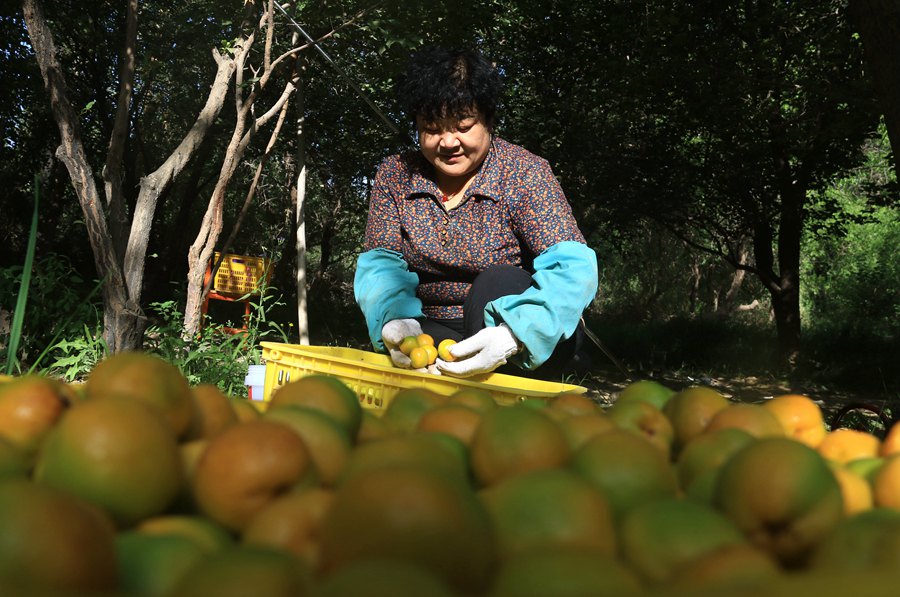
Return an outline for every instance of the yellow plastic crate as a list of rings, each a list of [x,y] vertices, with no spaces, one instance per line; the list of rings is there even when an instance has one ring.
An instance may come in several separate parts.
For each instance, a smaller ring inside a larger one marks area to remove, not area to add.
[[[259,286],[262,281],[268,281],[271,274],[271,261],[261,257],[239,255],[226,253],[219,268],[216,272],[212,289],[216,293],[241,296],[259,294]],[[213,259],[213,263],[219,260],[220,253],[216,252]]]
[[[327,374],[338,378],[356,392],[363,407],[378,411],[385,408],[397,392],[406,388],[424,388],[445,395],[449,395],[463,388],[476,388],[489,391],[499,405],[510,405],[529,398],[548,399],[561,393],[586,393],[586,388],[576,385],[538,380],[497,373],[487,374],[464,379],[426,374],[394,367],[389,356],[351,348],[297,345],[261,341],[262,357],[266,364],[263,401],[269,401],[273,391],[282,385],[310,374]]]

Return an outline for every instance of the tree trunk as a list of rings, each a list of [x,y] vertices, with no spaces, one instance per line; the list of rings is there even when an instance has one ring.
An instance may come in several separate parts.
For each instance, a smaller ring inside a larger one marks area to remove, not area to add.
[[[55,154],[66,167],[82,209],[98,275],[102,278],[104,311],[104,339],[110,353],[139,348],[142,342],[145,320],[138,302],[128,294],[123,273],[106,219],[92,169],[89,164],[82,141],[78,119],[69,99],[66,81],[56,55],[55,43],[46,21],[41,4],[38,0],[23,0],[23,13],[27,29],[44,82],[50,96],[51,109],[60,133],[61,143]]]
[[[110,231],[118,262],[123,260],[125,251],[128,226],[127,206],[123,192],[123,182],[125,175],[123,157],[128,136],[131,104],[134,84],[137,29],[138,0],[127,0],[125,43],[120,54],[119,91],[113,128],[111,132],[105,165],[102,172],[105,183],[105,192],[109,213]]]
[[[309,338],[307,268],[307,251],[305,219],[306,184],[307,174],[305,132],[305,84],[304,73],[305,65],[299,59],[297,63],[298,81],[297,92],[298,96],[296,108],[297,116],[295,164],[296,172],[296,185],[292,187],[291,194],[295,207],[296,241],[295,245],[296,257],[297,319],[299,337],[298,342],[302,345],[309,345]]]
[[[747,274],[747,270],[742,267],[736,267],[733,274],[728,288],[725,292],[722,298],[718,300],[715,311],[721,316],[725,317],[738,310],[742,310],[737,304],[737,298]],[[737,266],[744,266],[748,263],[749,253],[749,248],[745,242],[741,242],[736,258]]]
[[[801,331],[800,304],[800,244],[803,223],[802,214],[805,192],[798,184],[781,188],[781,207],[778,223],[778,273],[775,272],[774,236],[769,222],[760,222],[756,227],[753,240],[757,275],[770,293],[776,327],[779,349],[787,364],[794,365],[799,355]]]
[[[892,150],[895,173],[900,177],[900,65],[897,60],[900,55],[900,4],[895,0],[849,0],[849,13],[860,33],[867,62],[871,70],[879,105],[885,121]]]
[[[102,208],[101,198],[81,140],[77,116],[67,96],[67,85],[57,58],[54,43],[39,0],[23,0],[23,12],[38,64],[50,95],[52,112],[59,128],[62,141],[56,156],[65,164],[82,207],[98,274],[103,280],[104,320],[104,338],[111,353],[141,348],[146,320],[140,307],[147,246],[159,196],[182,170],[205,137],[222,107],[234,69],[234,62],[212,53],[218,64],[217,72],[205,105],[194,124],[179,145],[157,170],[141,179],[139,192],[124,254],[115,247],[114,236]],[[124,199],[121,192],[122,156],[128,128],[128,106],[120,104],[110,142],[104,174],[107,184],[107,197],[113,217],[122,218],[124,213]],[[130,0],[125,55],[135,52],[132,30],[136,31],[137,2]],[[123,66],[119,102],[130,103],[133,64]]]
[[[699,257],[695,255],[692,260],[690,266],[689,291],[689,301],[688,310],[691,315],[695,315],[699,299],[700,287],[702,275],[699,263]]]

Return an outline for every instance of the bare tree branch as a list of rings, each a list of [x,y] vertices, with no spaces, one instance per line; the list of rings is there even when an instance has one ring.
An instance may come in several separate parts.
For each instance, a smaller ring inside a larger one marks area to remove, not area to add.
[[[138,0],[127,0],[125,41],[120,62],[119,81],[119,91],[114,122],[105,163],[102,173],[105,183],[105,192],[107,204],[109,208],[110,230],[117,257],[120,261],[124,255],[128,222],[127,208],[122,188],[124,173],[123,157],[128,134],[129,120],[135,73],[135,54],[137,35]]]
[[[216,119],[224,103],[235,68],[235,63],[212,51],[217,64],[217,72],[205,104],[191,128],[178,146],[157,170],[142,179],[125,255],[124,265],[130,297],[139,297],[142,289],[146,251],[148,245],[151,225],[160,194],[185,167]]]

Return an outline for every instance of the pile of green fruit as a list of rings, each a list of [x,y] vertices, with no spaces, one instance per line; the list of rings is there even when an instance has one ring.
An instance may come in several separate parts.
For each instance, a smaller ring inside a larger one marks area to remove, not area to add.
[[[212,385],[192,387],[174,366],[145,353],[121,353],[104,360],[77,388],[35,374],[0,381],[0,595],[215,597],[485,596],[492,597],[635,595],[894,595],[900,576],[900,428],[891,429],[884,439],[851,429],[827,429],[819,406],[806,395],[783,395],[755,404],[733,402],[711,387],[695,386],[676,391],[649,380],[625,386],[609,408],[580,393],[499,406],[488,392],[468,388],[447,396],[422,389],[401,390],[380,411],[361,407],[358,396],[334,376],[311,375],[279,387],[265,405],[224,395]]]

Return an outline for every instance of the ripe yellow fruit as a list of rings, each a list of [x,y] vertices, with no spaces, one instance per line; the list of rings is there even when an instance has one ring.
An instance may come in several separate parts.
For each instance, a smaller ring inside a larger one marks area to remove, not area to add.
[[[842,464],[831,461],[830,464],[837,480],[840,484],[843,498],[845,515],[849,517],[860,512],[871,509],[874,502],[872,484],[859,473]]]
[[[412,368],[417,369],[425,367],[429,364],[429,356],[425,349],[417,346],[410,351],[409,356]]]
[[[438,356],[438,352],[436,347],[432,344],[427,344],[420,347],[427,353],[428,364],[433,364],[436,360]]]
[[[434,340],[432,336],[426,333],[424,333],[417,336],[416,339],[418,343],[418,346],[424,347],[425,346],[434,346]]]
[[[438,357],[445,361],[450,362],[455,361],[455,358],[449,351],[450,346],[456,344],[456,341],[450,338],[443,340],[438,344]]]
[[[798,440],[812,447],[816,447],[826,435],[826,428],[822,412],[818,404],[807,396],[795,394],[786,394],[777,396],[763,403],[763,407],[773,413],[782,424],[788,436]]]
[[[875,436],[863,431],[844,428],[840,428],[831,431],[825,435],[815,448],[824,458],[841,463],[847,463],[858,459],[875,457],[879,455],[882,442]]]
[[[872,481],[874,502],[876,506],[900,510],[900,455],[895,454],[886,458],[884,462],[874,474]]]
[[[880,456],[889,456],[900,452],[900,424],[893,424],[889,429],[881,445],[880,452]]]
[[[398,347],[402,353],[408,356],[410,355],[413,349],[419,347],[419,342],[417,336],[406,336],[400,343]]]

